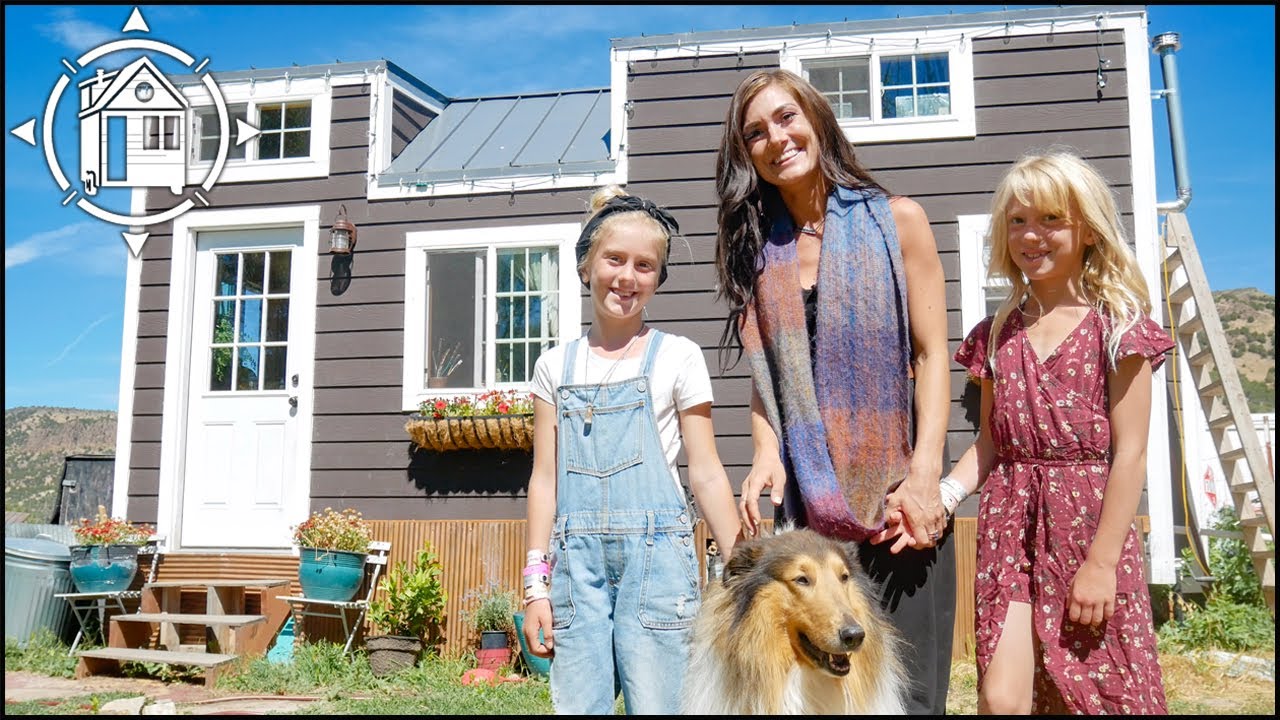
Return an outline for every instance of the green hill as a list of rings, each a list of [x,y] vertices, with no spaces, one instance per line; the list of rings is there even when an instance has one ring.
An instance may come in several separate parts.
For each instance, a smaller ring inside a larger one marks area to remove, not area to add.
[[[65,456],[79,454],[115,454],[116,414],[110,411],[47,407],[19,407],[5,411],[5,510],[30,513],[28,522],[45,523],[53,517]]]
[[[1276,344],[1274,311],[1275,297],[1254,288],[1214,291],[1215,305],[1222,321],[1251,411],[1255,413],[1275,411],[1275,348]]]

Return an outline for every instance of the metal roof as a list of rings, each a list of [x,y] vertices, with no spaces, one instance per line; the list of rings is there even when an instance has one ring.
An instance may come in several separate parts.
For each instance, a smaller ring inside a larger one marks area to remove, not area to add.
[[[746,41],[782,40],[815,36],[829,33],[842,35],[880,32],[939,29],[1010,22],[1024,22],[1094,18],[1102,16],[1117,16],[1145,12],[1145,5],[1068,5],[1064,6],[971,13],[950,13],[943,15],[920,16],[883,19],[788,25],[762,28],[744,28],[739,29],[628,37],[611,39],[611,44],[614,50],[651,49]]]
[[[400,154],[378,178],[379,185],[393,185],[403,182],[445,182],[538,175],[613,171],[615,164],[609,155],[610,91],[605,88],[453,100]]]

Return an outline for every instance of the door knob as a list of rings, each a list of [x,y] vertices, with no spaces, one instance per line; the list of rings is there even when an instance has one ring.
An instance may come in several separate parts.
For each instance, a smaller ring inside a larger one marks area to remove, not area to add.
[[[288,401],[291,407],[296,408],[298,405],[298,400],[297,396],[291,396]]]

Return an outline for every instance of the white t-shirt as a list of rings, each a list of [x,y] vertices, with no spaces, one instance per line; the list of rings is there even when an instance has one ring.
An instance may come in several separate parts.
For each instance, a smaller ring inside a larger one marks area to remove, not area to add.
[[[679,428],[679,412],[713,400],[713,393],[709,375],[700,347],[692,340],[665,332],[650,374],[650,391],[659,437],[667,459],[671,475],[680,497],[684,496],[678,472],[677,459],[682,443]],[[636,377],[640,372],[647,346],[632,349],[628,358],[614,365],[615,360],[602,358],[591,352],[584,335],[578,346],[573,384],[589,384],[599,382],[607,376],[607,383]],[[569,343],[564,343],[545,352],[537,359],[530,388],[534,395],[554,406],[556,392],[563,378],[565,355]]]

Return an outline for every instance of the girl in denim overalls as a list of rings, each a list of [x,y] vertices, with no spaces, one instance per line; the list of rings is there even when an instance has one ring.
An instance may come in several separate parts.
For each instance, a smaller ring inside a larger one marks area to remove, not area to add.
[[[576,246],[579,276],[590,291],[593,310],[592,327],[583,338],[547,351],[537,361],[532,388],[535,398],[535,444],[528,502],[529,561],[525,571],[525,637],[535,655],[554,656],[550,682],[554,709],[561,714],[612,714],[619,688],[629,714],[676,714],[686,662],[689,629],[700,604],[698,566],[693,543],[693,517],[680,486],[675,462],[683,438],[690,487],[717,543],[727,557],[740,530],[733,494],[715,448],[709,375],[699,346],[688,340],[646,326],[642,309],[666,276],[667,251],[679,225],[655,204],[608,187],[592,196],[592,214]]]

